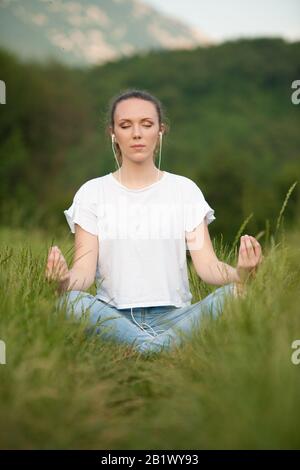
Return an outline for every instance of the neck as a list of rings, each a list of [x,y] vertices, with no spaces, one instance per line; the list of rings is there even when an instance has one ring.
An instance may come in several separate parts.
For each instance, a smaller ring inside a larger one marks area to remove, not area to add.
[[[124,185],[137,188],[149,185],[161,179],[163,172],[156,167],[152,161],[149,165],[136,163],[137,162],[124,161],[121,166],[119,170],[115,172],[115,174],[119,181]]]

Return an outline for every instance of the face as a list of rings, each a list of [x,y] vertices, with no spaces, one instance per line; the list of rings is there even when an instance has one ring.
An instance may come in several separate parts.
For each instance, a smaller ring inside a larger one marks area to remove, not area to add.
[[[151,102],[137,98],[130,98],[118,103],[115,110],[114,121],[114,130],[111,132],[115,134],[115,142],[119,144],[123,159],[127,158],[134,161],[143,161],[147,159],[153,159],[153,154],[156,146],[159,141],[159,131],[163,130],[163,126],[159,127],[159,120],[155,105]],[[141,147],[133,147],[137,145],[141,145]]]

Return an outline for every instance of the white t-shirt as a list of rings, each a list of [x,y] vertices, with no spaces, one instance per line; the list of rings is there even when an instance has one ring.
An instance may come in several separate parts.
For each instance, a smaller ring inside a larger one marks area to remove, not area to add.
[[[112,173],[89,180],[79,188],[69,209],[64,212],[72,233],[75,233],[75,222],[85,230],[99,237],[99,255],[97,264],[96,279],[97,292],[96,297],[120,309],[124,308],[171,305],[178,307],[191,305],[192,295],[189,288],[186,253],[187,249],[185,233],[194,230],[205,218],[207,224],[215,220],[214,211],[206,201],[200,189],[190,178],[164,171],[161,179],[142,189],[128,189],[115,178]]]

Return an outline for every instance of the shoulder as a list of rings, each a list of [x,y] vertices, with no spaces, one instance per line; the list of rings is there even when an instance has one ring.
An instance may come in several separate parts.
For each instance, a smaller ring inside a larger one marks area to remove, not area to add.
[[[98,189],[101,185],[105,176],[100,176],[102,177],[96,177],[86,181],[87,182],[82,183],[82,185],[77,189],[77,193],[92,193],[98,190]]]
[[[176,187],[180,187],[184,195],[197,194],[203,194],[202,191],[195,181],[185,176],[177,174],[171,173],[169,173],[169,174],[173,180]]]
[[[98,188],[101,184],[105,176],[100,176],[102,177],[96,177],[89,180],[88,180],[81,185],[78,190],[87,191],[92,191]]]
[[[75,201],[81,202],[86,201],[92,202],[97,200],[100,186],[101,187],[103,180],[104,176],[100,176],[102,177],[96,177],[86,181],[78,188],[76,192],[74,197]]]

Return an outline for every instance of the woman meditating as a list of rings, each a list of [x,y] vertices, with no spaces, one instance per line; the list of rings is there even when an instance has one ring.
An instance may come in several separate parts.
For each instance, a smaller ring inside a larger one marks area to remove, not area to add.
[[[57,245],[50,248],[45,272],[47,279],[56,282],[59,295],[57,306],[66,305],[66,311],[79,319],[86,312],[92,329],[102,338],[132,345],[139,352],[159,351],[179,344],[201,321],[202,316],[209,313],[215,317],[221,313],[227,295],[244,295],[244,288],[249,278],[253,276],[262,259],[261,246],[254,237],[246,235],[241,237],[237,264],[235,268],[219,260],[214,251],[207,226],[215,219],[214,211],[206,201],[200,188],[190,178],[160,170],[162,141],[167,129],[161,104],[157,98],[143,90],[129,90],[114,98],[110,104],[108,130],[118,171],[86,181],[76,192],[72,205],[64,213],[71,230],[75,235],[75,251],[71,270]],[[186,249],[190,251],[192,262],[197,273],[204,282],[220,287],[199,302],[191,304],[192,295],[189,288]],[[95,297],[87,292],[96,279],[97,290]],[[155,164],[157,149],[159,154],[159,165]]]

